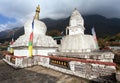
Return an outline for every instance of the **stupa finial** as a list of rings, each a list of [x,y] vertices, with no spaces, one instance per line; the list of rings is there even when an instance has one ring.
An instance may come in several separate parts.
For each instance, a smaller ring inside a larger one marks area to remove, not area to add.
[[[77,8],[73,9],[76,10],[77,10]]]
[[[39,4],[36,8],[36,12],[34,18],[35,19],[39,20],[39,16],[40,10],[40,6]]]

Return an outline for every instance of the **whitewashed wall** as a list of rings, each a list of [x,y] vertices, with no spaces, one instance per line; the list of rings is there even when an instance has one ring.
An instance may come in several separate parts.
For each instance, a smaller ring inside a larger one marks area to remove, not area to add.
[[[45,48],[47,49],[43,48],[45,49],[33,49],[33,55],[43,55],[47,56],[49,52],[56,52],[56,48]],[[27,49],[15,49],[14,51],[14,55],[17,56],[25,56],[29,57],[29,50]]]

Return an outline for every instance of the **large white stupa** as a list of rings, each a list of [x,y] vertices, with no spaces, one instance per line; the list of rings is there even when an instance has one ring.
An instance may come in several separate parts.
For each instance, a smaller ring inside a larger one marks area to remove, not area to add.
[[[55,52],[57,48],[57,45],[55,40],[53,40],[53,38],[49,36],[46,35],[47,28],[44,22],[40,21],[39,18],[40,7],[38,6],[36,9],[36,13],[34,17],[34,24],[33,35],[34,33],[33,40],[33,55],[39,55],[37,54],[41,55],[39,54],[43,55],[47,55],[47,53],[53,51],[51,52]],[[14,48],[14,55],[19,56],[29,56],[29,53],[28,46],[30,34],[32,30],[32,25],[33,19],[30,19],[25,23],[24,28],[25,34],[19,37],[10,47]]]
[[[62,39],[61,44],[59,48],[59,51],[62,52],[91,52],[93,50],[97,50],[98,48],[96,45],[96,41],[94,39],[92,35],[88,35],[84,34],[85,27],[84,26],[84,21],[78,10],[75,9],[72,14],[70,18],[69,26],[66,28],[66,36]]]

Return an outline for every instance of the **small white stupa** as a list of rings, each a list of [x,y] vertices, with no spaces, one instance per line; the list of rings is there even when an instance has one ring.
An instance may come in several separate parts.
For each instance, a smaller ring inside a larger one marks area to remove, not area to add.
[[[98,49],[96,45],[96,43],[92,35],[85,35],[84,32],[85,28],[84,27],[84,21],[78,10],[75,9],[72,14],[70,18],[69,26],[66,28],[66,36],[62,39],[61,44],[59,48],[59,51],[62,52],[91,52],[92,50],[96,50]]]
[[[39,55],[37,54],[42,55],[49,55],[46,53],[51,52],[55,52],[57,48],[57,45],[55,40],[53,40],[53,38],[49,36],[46,35],[47,28],[44,22],[40,21],[39,18],[40,7],[38,7],[40,6],[36,7],[36,13],[34,17],[34,24],[33,35],[34,33],[33,40],[33,55]],[[28,20],[25,24],[24,27],[25,34],[19,37],[10,47],[14,48],[14,55],[17,56],[28,56],[29,58],[28,42],[29,44],[29,37],[32,30],[32,25],[33,19]]]

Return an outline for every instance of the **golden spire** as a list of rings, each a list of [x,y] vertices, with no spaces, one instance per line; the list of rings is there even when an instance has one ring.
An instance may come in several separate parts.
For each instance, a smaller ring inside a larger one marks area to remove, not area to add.
[[[40,7],[39,4],[36,8],[36,12],[34,18],[35,19],[39,20],[39,15],[40,11]]]

